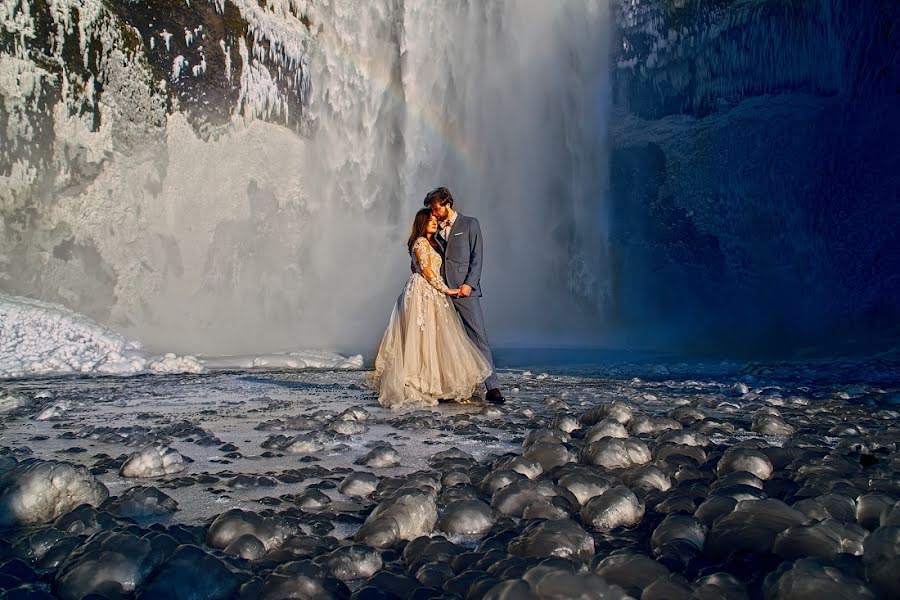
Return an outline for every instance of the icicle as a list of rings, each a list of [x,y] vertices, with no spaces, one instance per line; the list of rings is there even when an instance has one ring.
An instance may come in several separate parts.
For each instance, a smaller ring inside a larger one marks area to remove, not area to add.
[[[182,71],[188,66],[188,61],[181,55],[177,55],[173,61],[171,76],[172,81],[176,82],[181,76]]]
[[[232,70],[230,48],[225,44],[224,40],[220,40],[219,44],[224,54],[225,60],[225,75],[229,82],[233,81],[232,80]]]
[[[199,65],[193,66],[192,71],[194,77],[197,77],[205,73],[207,65],[204,52],[203,54],[203,46],[199,46],[198,51],[201,57],[201,61]]]

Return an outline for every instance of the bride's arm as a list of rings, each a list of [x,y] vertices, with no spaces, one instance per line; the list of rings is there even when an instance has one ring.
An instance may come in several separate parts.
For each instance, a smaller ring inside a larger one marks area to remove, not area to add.
[[[424,238],[420,238],[413,244],[413,250],[416,260],[420,267],[422,275],[431,286],[443,293],[450,295],[456,295],[460,291],[457,289],[452,289],[446,286],[440,274],[434,273],[430,266],[428,250],[428,242]]]

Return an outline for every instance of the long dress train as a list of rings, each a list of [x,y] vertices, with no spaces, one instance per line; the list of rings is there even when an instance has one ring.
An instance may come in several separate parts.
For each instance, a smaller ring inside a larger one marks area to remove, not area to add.
[[[442,258],[425,238],[417,238],[411,252],[414,270],[395,305],[376,357],[375,369],[370,381],[379,394],[379,401],[383,406],[398,409],[435,406],[439,399],[466,400],[471,398],[492,370],[488,362],[466,334],[461,319],[444,290],[448,289],[440,275]],[[431,281],[425,277],[425,267],[430,271]]]

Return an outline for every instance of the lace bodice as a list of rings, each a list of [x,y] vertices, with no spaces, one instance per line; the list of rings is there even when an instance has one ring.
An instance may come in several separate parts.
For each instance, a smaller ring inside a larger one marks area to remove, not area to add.
[[[423,236],[414,241],[412,249],[412,256],[413,268],[415,272],[423,276],[431,286],[440,291],[444,292],[449,289],[444,282],[440,274],[443,260],[439,253],[435,250]]]

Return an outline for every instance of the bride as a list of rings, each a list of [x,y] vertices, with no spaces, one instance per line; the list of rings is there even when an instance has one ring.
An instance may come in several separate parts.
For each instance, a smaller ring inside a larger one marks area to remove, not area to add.
[[[416,214],[408,244],[414,270],[395,305],[376,357],[372,384],[378,391],[380,405],[396,409],[435,406],[440,399],[455,400],[468,400],[492,370],[488,362],[466,334],[460,316],[449,300],[460,291],[449,288],[441,276],[442,260],[435,237],[439,225],[427,207]]]

